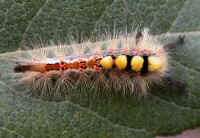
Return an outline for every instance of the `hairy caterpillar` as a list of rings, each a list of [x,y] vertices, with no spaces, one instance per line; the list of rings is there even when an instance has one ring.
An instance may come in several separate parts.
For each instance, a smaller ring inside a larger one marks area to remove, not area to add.
[[[29,59],[23,59],[14,69],[14,73],[24,73],[22,81],[30,86],[33,91],[32,94],[39,96],[65,96],[73,90],[82,89],[96,91],[101,94],[107,94],[109,95],[114,92],[126,95],[136,94],[141,95],[147,95],[147,90],[152,83],[160,83],[164,78],[168,77],[168,73],[169,67],[168,62],[169,58],[168,51],[179,43],[183,43],[183,37],[179,37],[176,42],[163,45],[155,38],[148,33],[148,29],[143,30],[140,30],[129,36],[121,36],[105,41],[93,43],[87,42],[77,45],[66,46],[64,45],[60,45],[56,47],[45,47],[29,51],[26,51],[31,58]]]

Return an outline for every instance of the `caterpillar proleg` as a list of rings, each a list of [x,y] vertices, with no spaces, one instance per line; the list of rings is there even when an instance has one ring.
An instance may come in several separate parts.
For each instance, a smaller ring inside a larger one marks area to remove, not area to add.
[[[150,35],[148,29],[144,29],[127,36],[121,35],[111,39],[93,43],[89,41],[81,44],[67,45],[61,45],[53,47],[43,47],[38,49],[26,51],[30,55],[31,59],[24,59],[20,61],[18,65],[14,67],[14,72],[23,74],[22,82],[29,86],[33,91],[32,95],[43,96],[65,96],[73,90],[80,89],[89,89],[92,91],[96,91],[101,94],[119,93],[123,95],[146,95],[150,86],[155,83],[162,84],[162,79],[168,76],[169,64],[169,56],[168,51],[178,43],[183,43],[183,37],[179,37],[178,41],[167,44],[163,44],[157,40],[154,36]]]

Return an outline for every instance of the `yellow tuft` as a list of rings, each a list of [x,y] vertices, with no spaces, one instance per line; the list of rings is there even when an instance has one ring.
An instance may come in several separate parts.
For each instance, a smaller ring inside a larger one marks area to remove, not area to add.
[[[141,71],[142,67],[143,67],[144,59],[140,56],[134,56],[131,60],[131,66],[132,70],[136,71],[137,72]]]
[[[162,61],[161,60],[159,57],[152,56],[148,58],[148,64],[149,62],[148,69],[149,71],[153,72],[159,70],[163,65]]]
[[[106,69],[111,69],[113,65],[113,60],[111,56],[107,56],[103,58],[102,58],[100,62],[101,65]]]
[[[115,60],[115,64],[118,69],[121,70],[125,69],[127,65],[127,56],[123,55],[119,55],[121,56],[117,56],[117,58]]]

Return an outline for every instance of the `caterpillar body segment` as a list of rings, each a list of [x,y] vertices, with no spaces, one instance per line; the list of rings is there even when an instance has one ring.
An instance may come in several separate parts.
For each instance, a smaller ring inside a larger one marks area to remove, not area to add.
[[[108,54],[91,56],[85,56],[89,59],[83,58],[79,58],[72,60],[67,59],[69,58],[52,59],[50,60],[54,60],[54,63],[47,62],[51,59],[42,60],[39,62],[33,62],[29,64],[25,65],[19,65],[15,67],[14,71],[17,72],[24,72],[29,71],[38,72],[42,73],[52,71],[63,71],[72,69],[77,70],[81,72],[88,69],[91,69],[95,71],[103,70],[107,70],[116,68],[116,69],[129,71],[131,70],[134,72],[132,73],[141,71],[142,68],[144,68],[145,64],[149,64],[151,68],[145,70],[147,70],[146,72],[153,67],[156,68],[157,66],[161,67],[162,62],[159,58],[152,55],[148,55],[143,53],[135,55],[132,55],[136,53],[133,48],[133,50],[131,50],[125,54],[119,51],[120,52],[113,52]],[[149,62],[144,64],[144,60],[145,56],[146,57],[150,60],[146,61],[145,59],[145,62]],[[125,50],[120,50],[123,51]]]
[[[14,72],[24,74],[23,81],[27,84],[34,90],[31,94],[39,96],[65,96],[70,92],[74,90],[79,89],[96,91],[101,94],[105,94],[109,95],[112,93],[119,93],[123,95],[130,95],[134,94],[139,95],[147,95],[147,90],[152,83],[161,83],[162,79],[168,75],[169,66],[168,63],[169,57],[167,51],[167,45],[163,45],[145,30],[135,34],[135,35],[126,37],[120,36],[116,39],[93,43],[89,42],[81,44],[81,48],[75,45],[71,48],[64,46],[57,48],[45,48],[45,54],[37,56],[39,52],[35,51],[31,52],[33,59],[25,63],[15,66]],[[55,56],[51,57],[47,56],[50,51]]]

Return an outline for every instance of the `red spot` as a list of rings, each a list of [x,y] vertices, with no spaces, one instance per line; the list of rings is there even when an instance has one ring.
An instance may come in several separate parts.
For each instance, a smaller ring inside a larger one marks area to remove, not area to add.
[[[149,50],[145,49],[143,50],[144,54],[150,55],[152,52]]]
[[[65,56],[58,56],[58,58],[65,58]]]
[[[116,76],[117,74],[117,73],[113,71],[109,73],[113,76]]]
[[[113,71],[112,70],[109,74],[109,77],[112,79],[117,79],[118,77],[117,72]]]
[[[99,72],[99,76],[98,74],[99,78],[103,78],[105,75],[101,72],[100,74]]]
[[[124,78],[129,78],[129,73],[128,72],[124,72],[119,75]]]
[[[138,72],[134,72],[134,73],[133,77],[136,78],[140,75],[139,74]]]
[[[140,52],[139,48],[136,48],[135,51],[136,54],[139,54]]]
[[[107,52],[110,52],[113,53],[117,51],[114,49],[107,49]]]
[[[94,67],[95,70],[98,71],[102,69],[98,67]]]
[[[122,49],[121,52],[129,53],[130,49]]]
[[[142,77],[147,77],[148,76],[147,72],[146,74],[141,74]]]

